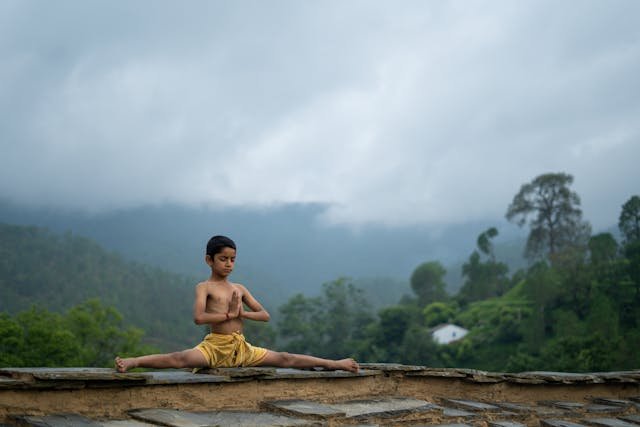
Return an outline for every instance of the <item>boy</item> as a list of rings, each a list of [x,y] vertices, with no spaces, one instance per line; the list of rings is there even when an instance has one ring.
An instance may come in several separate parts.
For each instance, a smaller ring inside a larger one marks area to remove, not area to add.
[[[207,244],[205,260],[212,270],[209,280],[197,284],[193,311],[195,324],[208,324],[211,331],[198,346],[191,349],[173,353],[151,355],[129,358],[116,357],[115,362],[117,371],[124,372],[134,367],[155,368],[189,368],[255,366],[268,366],[303,369],[307,368],[320,367],[330,370],[344,370],[357,373],[359,366],[354,359],[332,360],[305,355],[277,352],[253,346],[246,342],[242,333],[243,319],[268,322],[270,315],[243,285],[232,283],[227,279],[233,270],[236,256],[236,246],[232,240],[224,236],[213,236]],[[249,307],[250,311],[244,311],[243,303]]]

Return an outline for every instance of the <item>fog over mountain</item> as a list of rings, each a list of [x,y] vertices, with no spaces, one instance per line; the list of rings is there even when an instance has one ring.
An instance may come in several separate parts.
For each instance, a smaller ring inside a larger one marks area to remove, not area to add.
[[[0,198],[26,205],[104,214],[162,205],[274,212],[292,205],[312,205],[314,219],[339,226],[331,239],[339,239],[345,225],[356,230],[366,225],[384,235],[383,227],[425,228],[499,222],[509,201],[520,185],[545,172],[572,173],[587,217],[596,227],[607,227],[618,214],[620,205],[638,190],[640,147],[640,1],[630,0],[563,2],[549,1],[332,1],[314,2],[282,1],[192,2],[188,5],[165,1],[110,2],[6,0],[0,3]]]
[[[476,236],[491,224],[472,224],[440,230],[415,227],[394,228],[382,227],[367,227],[357,231],[345,226],[327,226],[316,219],[319,207],[298,205],[260,211],[192,209],[176,206],[142,208],[99,215],[73,214],[51,210],[35,210],[0,203],[0,222],[45,226],[59,232],[71,232],[93,238],[109,249],[117,251],[129,258],[200,278],[209,274],[203,260],[205,243],[212,234],[227,234],[235,240],[239,248],[235,279],[248,281],[248,285],[269,289],[280,297],[298,292],[317,293],[322,283],[344,276],[356,279],[379,277],[407,281],[417,265],[428,260],[438,260],[446,265],[461,262],[474,250]],[[503,235],[497,241],[507,242],[522,236],[515,227],[503,224]]]
[[[202,260],[204,243],[213,234],[229,234],[240,247],[236,279],[261,284],[275,295],[317,289],[321,283],[340,277],[387,277],[406,281],[417,264],[432,259],[459,266],[474,249],[476,236],[490,225],[500,229],[499,241],[509,245],[524,232],[505,222],[504,212],[521,185],[544,173],[565,172],[575,177],[572,187],[581,197],[584,216],[598,231],[616,223],[622,204],[639,190],[640,126],[640,2],[633,0],[562,2],[548,1],[342,1],[304,2],[296,1],[172,2],[164,1],[110,2],[6,0],[0,3],[0,222],[40,225],[85,235],[126,256],[175,271],[200,276],[208,274]]]

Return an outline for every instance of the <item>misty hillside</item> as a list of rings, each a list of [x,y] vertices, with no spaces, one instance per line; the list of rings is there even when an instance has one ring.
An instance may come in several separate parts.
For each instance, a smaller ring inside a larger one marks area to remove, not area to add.
[[[92,240],[69,233],[59,235],[41,228],[0,224],[0,312],[15,313],[35,305],[59,312],[92,298],[98,298],[104,303],[115,307],[124,317],[126,323],[143,329],[148,342],[165,349],[177,349],[192,344],[202,336],[202,329],[194,325],[191,318],[194,279],[126,260],[119,255],[105,250]]]
[[[7,223],[39,226],[63,233],[68,231],[92,238],[104,247],[122,254],[128,258],[177,273],[200,277],[209,274],[203,260],[205,243],[212,234],[225,234],[233,238],[238,246],[238,258],[234,279],[262,292],[259,296],[273,309],[295,293],[314,294],[320,291],[321,284],[343,276],[355,279],[385,277],[393,283],[407,283],[412,272],[420,263],[430,260],[438,260],[450,270],[447,279],[452,294],[461,286],[460,267],[474,249],[476,237],[489,226],[502,226],[495,246],[498,257],[514,267],[522,267],[521,246],[522,233],[511,225],[479,223],[454,226],[443,229],[420,227],[389,228],[370,227],[353,230],[345,227],[325,225],[317,219],[322,207],[307,205],[292,205],[257,211],[238,209],[219,210],[170,206],[149,207],[92,215],[21,207],[0,201],[0,220]],[[398,299],[408,288],[392,290]]]
[[[91,239],[68,232],[60,234],[46,229],[33,226],[19,226],[0,223],[0,311],[14,314],[35,305],[54,311],[60,312],[92,298],[97,298],[107,305],[114,306],[124,317],[125,323],[144,329],[146,341],[166,350],[173,350],[192,345],[200,339],[204,331],[202,327],[194,326],[192,319],[193,289],[196,282],[207,276],[197,278],[170,272],[159,268],[127,260],[117,253],[108,251]],[[395,303],[402,294],[411,293],[407,283],[383,278],[369,278],[356,281],[355,285],[365,291],[365,297],[374,309]],[[267,288],[252,288],[252,293],[272,312],[274,319],[278,319],[278,308],[285,301],[275,301]]]

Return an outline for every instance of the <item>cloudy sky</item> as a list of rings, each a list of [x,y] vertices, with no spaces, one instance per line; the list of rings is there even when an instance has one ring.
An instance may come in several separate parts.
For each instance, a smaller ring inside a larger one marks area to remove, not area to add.
[[[616,223],[621,204],[640,189],[640,1],[576,1],[226,1],[186,2],[68,1],[42,2],[2,0],[0,10],[0,198],[20,203],[97,211],[164,203],[262,208],[290,203],[325,204],[324,220],[339,224],[415,225],[448,224],[502,217],[519,186],[542,173],[566,171],[575,177],[574,189],[581,195],[586,218],[597,227]]]

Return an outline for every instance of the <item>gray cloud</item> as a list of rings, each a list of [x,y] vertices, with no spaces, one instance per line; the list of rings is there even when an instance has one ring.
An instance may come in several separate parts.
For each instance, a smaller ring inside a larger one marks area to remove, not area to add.
[[[519,186],[541,173],[559,170],[572,173],[588,219],[598,226],[615,223],[621,203],[638,191],[640,147],[640,3],[631,0],[606,2],[403,2],[399,5],[386,2],[191,2],[187,4],[156,2],[2,2],[0,6],[0,197],[25,203],[93,210],[123,208],[164,202],[256,207],[303,202],[326,204],[325,221],[350,224],[445,224],[501,217]]]

